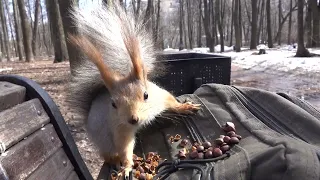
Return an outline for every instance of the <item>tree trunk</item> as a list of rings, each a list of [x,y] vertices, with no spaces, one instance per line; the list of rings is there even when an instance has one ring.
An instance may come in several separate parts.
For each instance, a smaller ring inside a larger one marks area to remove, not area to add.
[[[26,58],[26,62],[30,62],[34,60],[33,53],[32,55],[31,40],[31,30],[29,24],[28,18],[26,13],[25,4],[23,0],[18,0],[17,2],[19,10],[19,12],[21,20],[21,24],[23,35],[23,41],[25,53]]]
[[[2,32],[0,30],[0,44],[1,48],[0,57],[0,62],[4,61],[3,60],[3,59],[4,45],[2,36]]]
[[[49,16],[50,21],[50,25],[52,41],[54,45],[55,55],[54,63],[65,61],[69,59],[68,54],[66,43],[65,35],[64,32],[61,18],[60,13],[60,9],[58,4],[58,0],[48,0],[46,1],[47,5],[47,9]]]
[[[241,48],[240,50],[241,42],[241,37],[240,33],[241,33],[240,31],[241,27],[239,21],[240,20],[239,16],[240,12],[239,8],[240,0],[233,0],[235,1],[234,18],[234,23],[235,37],[236,41],[235,48],[236,52],[240,52]]]
[[[10,53],[9,42],[8,33],[6,17],[4,13],[4,10],[3,1],[0,1],[0,9],[1,21],[2,27],[3,37],[5,48],[6,57],[7,61],[10,61]]]
[[[20,31],[21,27],[19,20],[19,15],[18,10],[19,12],[17,5],[17,0],[13,0],[12,2],[14,18],[15,30],[17,45],[18,54],[19,58],[19,61],[22,61],[23,59],[23,48],[21,39],[21,35]]]
[[[180,42],[179,46],[179,50],[182,50],[183,48],[183,5],[182,0],[179,0],[179,44]]]
[[[217,35],[216,28],[217,30],[216,25],[216,20],[214,10],[214,5],[213,0],[209,0],[209,14],[212,14],[210,15],[211,17],[211,33],[212,31],[211,38],[211,49],[212,51],[210,52],[214,52],[215,49],[214,48],[216,44]]]
[[[39,15],[40,0],[35,0],[35,14],[34,21],[33,30],[32,45],[33,55],[36,56],[37,54],[36,50],[37,48],[36,49],[37,33],[38,29]]]
[[[144,24],[146,24],[146,28],[151,31],[152,31],[153,27],[152,17],[154,12],[153,7],[153,0],[148,0],[147,5],[146,11],[144,19]]]
[[[27,7],[28,13],[30,20],[30,26],[32,30],[33,28],[33,23],[31,22],[33,22],[31,10],[30,0],[27,0]]]
[[[201,24],[202,18],[202,0],[199,0],[199,14],[198,19],[199,17],[198,22],[197,42],[198,47],[201,47],[201,43],[202,44],[201,42],[202,36],[201,37],[202,32],[202,28]]]
[[[42,27],[43,31],[42,34],[43,38],[43,42],[46,48],[46,52],[49,57],[50,52],[49,54],[49,48],[47,43],[46,32],[45,28],[43,15],[42,10],[42,6],[40,2],[39,8],[40,6],[41,19],[42,23]]]
[[[258,48],[256,47],[257,39],[256,41],[257,35],[257,16],[258,18],[257,9],[257,0],[251,0],[252,11],[252,15],[251,32],[251,36],[250,49],[254,49]]]
[[[155,35],[154,39],[155,37],[155,42],[157,45],[157,47],[160,47],[160,45],[158,45],[159,28],[160,20],[160,14],[161,6],[160,8],[161,0],[158,0],[157,7],[156,24],[155,31]]]
[[[278,37],[278,45],[281,45],[281,38],[282,28],[281,24],[282,16],[282,2],[283,1],[279,0],[278,9],[278,22],[279,26]]]
[[[270,6],[270,0],[267,0],[266,5],[267,22],[267,26],[268,42],[268,46],[269,48],[273,48],[272,36],[271,21]]]
[[[263,28],[265,16],[265,0],[260,1],[262,2],[260,10],[259,22],[259,26],[257,36],[257,44],[259,44],[262,36],[261,34],[264,34],[260,32],[263,31]]]
[[[188,28],[188,32],[189,48],[192,49],[193,49],[193,25],[192,18],[193,16],[191,12],[191,7],[190,3],[191,3],[190,1],[186,1],[187,11],[187,19],[188,25],[187,23]]]
[[[308,0],[307,9],[306,18],[305,16],[306,20],[305,29],[307,32],[307,40],[306,47],[312,47],[312,17],[313,19],[312,14],[312,8],[311,10],[312,2],[314,0]]]
[[[79,4],[75,1],[71,0],[59,0],[59,6],[65,34],[69,33],[72,34],[77,34],[77,30],[75,24],[73,20],[69,15],[69,8],[73,8],[71,7],[76,6]],[[67,45],[67,49],[70,63],[71,73],[72,74],[74,74],[74,71],[78,64],[77,62],[80,57],[80,55],[77,50],[65,37],[66,40],[65,41]]]
[[[15,54],[16,58],[18,56],[17,47],[14,39],[14,35],[12,23],[11,14],[8,12],[10,12],[9,9],[8,0],[4,0],[6,13],[8,14],[9,27],[11,36],[11,40],[13,44],[13,46],[15,50]]]
[[[320,30],[319,32],[320,26],[320,9],[317,5],[317,1],[316,0],[312,0],[312,12],[313,22],[313,26],[312,43],[312,47],[320,47]]]
[[[292,42],[291,41],[291,35],[292,21],[292,12],[290,12],[289,19],[288,32],[288,36],[287,43],[289,46]],[[292,1],[294,0],[290,0],[290,10],[292,7]]]
[[[298,48],[295,56],[298,57],[309,57],[310,55],[309,51],[305,48],[304,43],[304,36],[303,19],[304,21],[303,16],[304,0],[298,0],[298,11],[297,15],[298,25]]]
[[[223,25],[224,13],[225,3],[227,1],[221,0],[216,0],[216,4],[217,20],[218,27],[220,38],[220,52],[224,52],[224,38]],[[223,3],[224,5],[222,5]]]
[[[233,44],[233,31],[234,27],[233,29],[234,19],[234,8],[235,0],[232,0],[232,9],[231,14],[232,12],[231,19],[231,25],[230,23],[231,27],[230,39],[230,43],[229,46],[232,46]]]

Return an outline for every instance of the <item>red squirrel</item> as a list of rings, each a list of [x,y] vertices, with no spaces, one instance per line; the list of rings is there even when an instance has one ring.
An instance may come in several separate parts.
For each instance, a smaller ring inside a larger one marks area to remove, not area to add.
[[[155,70],[155,54],[154,45],[150,34],[144,27],[142,20],[135,20],[134,16],[127,13],[119,4],[115,3],[109,7],[101,6],[95,7],[87,11],[74,7],[71,13],[78,31],[76,35],[69,34],[68,39],[75,46],[79,52],[83,54],[83,59],[79,60],[79,64],[70,87],[72,106],[77,109],[84,115],[87,132],[90,138],[98,148],[100,154],[107,163],[114,164],[119,168],[121,164],[124,168],[123,172],[126,179],[128,177],[133,165],[133,152],[135,144],[135,134],[141,127],[151,123],[157,116],[166,111],[169,111],[182,114],[193,114],[200,109],[200,105],[189,102],[179,103],[171,93],[150,81],[148,77],[153,73],[157,73]],[[102,87],[106,89],[105,93],[94,100],[94,96],[99,88]]]

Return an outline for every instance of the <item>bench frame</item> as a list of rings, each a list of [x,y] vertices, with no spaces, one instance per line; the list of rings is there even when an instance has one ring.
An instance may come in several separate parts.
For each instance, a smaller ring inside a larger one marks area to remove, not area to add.
[[[44,109],[48,115],[53,126],[63,145],[63,148],[65,152],[73,166],[75,171],[80,179],[89,180],[93,180],[93,178],[87,167],[80,154],[73,138],[59,109],[53,100],[45,90],[33,80],[17,75],[0,75],[0,81],[4,81],[8,82],[22,86],[26,88],[26,101],[34,98],[38,98],[41,102]]]

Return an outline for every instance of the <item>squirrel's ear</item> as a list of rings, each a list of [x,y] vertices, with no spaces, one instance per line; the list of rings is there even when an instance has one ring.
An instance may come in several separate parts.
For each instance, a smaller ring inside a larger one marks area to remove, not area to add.
[[[117,79],[117,78],[116,74],[111,71],[108,66],[104,63],[102,55],[100,51],[86,38],[82,36],[78,36],[74,35],[68,33],[68,41],[72,44],[76,46],[95,64],[99,71],[105,84],[109,90],[113,88]]]
[[[128,52],[133,65],[132,73],[137,79],[145,81],[146,79],[147,73],[146,75],[145,68],[143,62],[141,58],[140,46],[139,42],[137,38],[129,35],[128,34],[124,40],[125,45]]]

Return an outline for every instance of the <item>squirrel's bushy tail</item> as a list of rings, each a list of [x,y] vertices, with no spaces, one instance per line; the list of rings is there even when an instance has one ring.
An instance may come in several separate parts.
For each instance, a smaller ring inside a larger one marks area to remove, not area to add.
[[[126,75],[130,72],[132,65],[127,47],[125,45],[125,41],[133,37],[135,37],[140,47],[140,56],[149,75],[154,70],[155,54],[154,46],[151,34],[146,30],[144,29],[143,22],[140,20],[135,21],[134,15],[124,11],[124,9],[119,4],[115,3],[110,7],[107,7],[102,5],[90,9],[82,10],[75,6],[70,12],[73,19],[78,30],[78,35],[90,40],[99,51],[101,53],[103,60],[113,72],[122,75]],[[78,60],[77,69],[74,70],[75,74],[71,77],[71,81],[68,88],[67,100],[72,109],[76,111],[82,118],[86,119],[89,111],[90,106],[95,94],[104,86],[104,84],[97,68],[87,57],[83,56],[83,58]],[[80,49],[78,53],[82,54]]]

